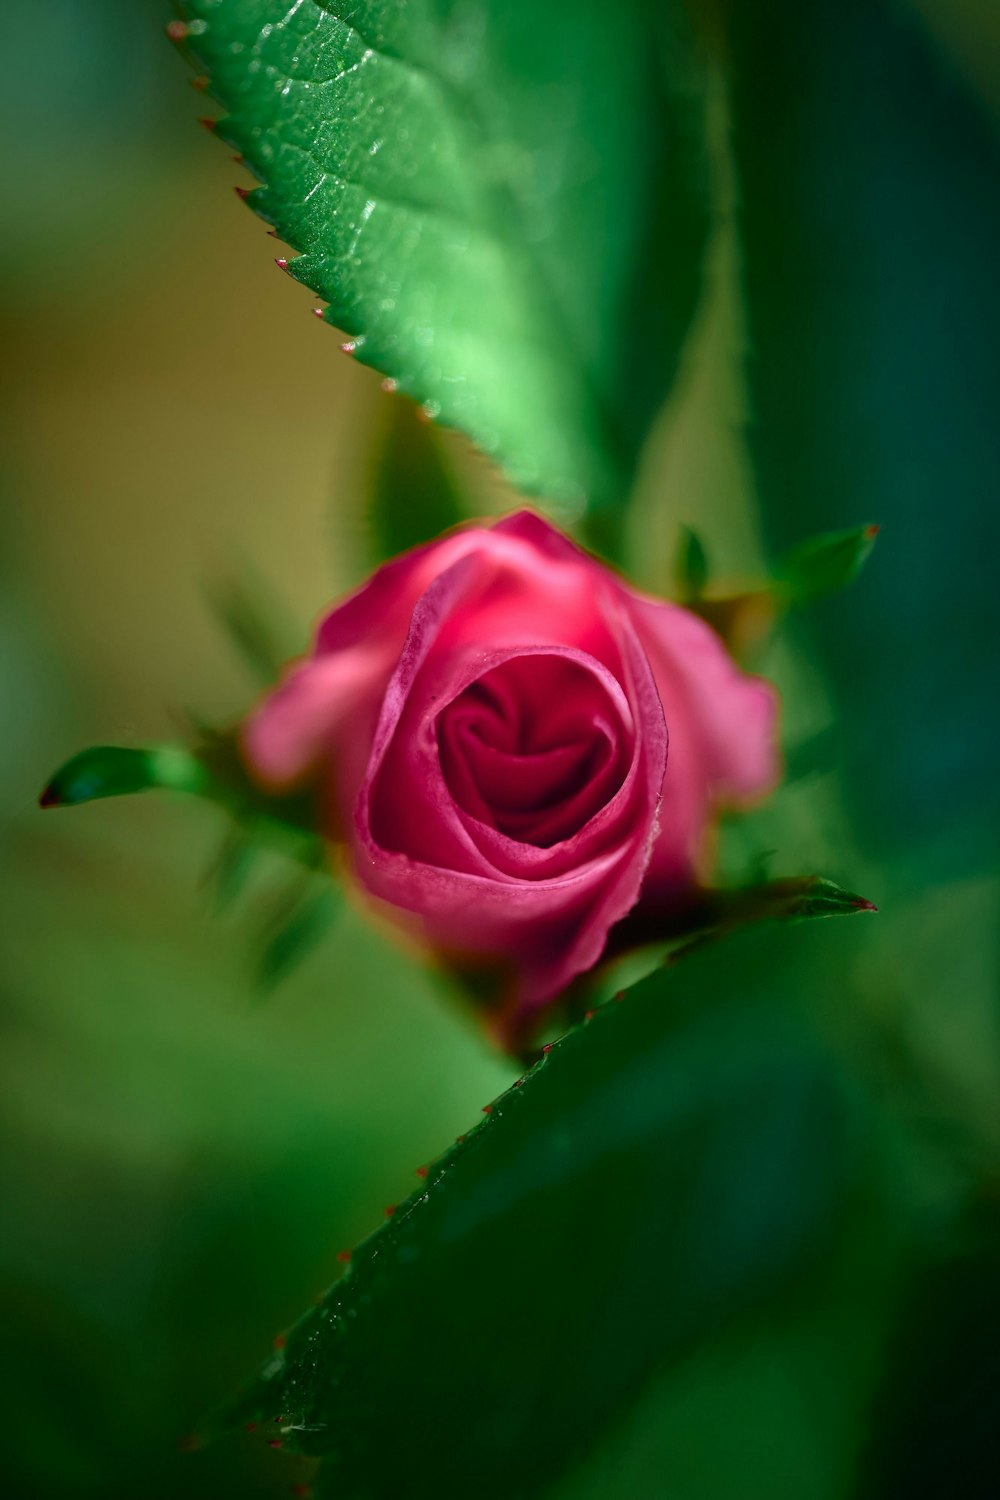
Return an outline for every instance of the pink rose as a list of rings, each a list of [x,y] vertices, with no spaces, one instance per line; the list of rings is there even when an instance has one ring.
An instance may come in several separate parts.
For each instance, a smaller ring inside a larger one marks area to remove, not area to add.
[[[525,1031],[535,1012],[602,957],[612,928],[630,913],[669,919],[707,877],[714,813],[762,794],[776,780],[775,693],[769,684],[740,672],[711,628],[682,607],[640,596],[538,515],[522,511],[490,527],[469,526],[390,562],[322,620],[310,658],[295,666],[243,727],[243,748],[252,775],[271,791],[317,786],[325,834],[346,845],[356,882],[435,949],[456,958],[499,960],[513,977],[497,1028],[507,1042]]]

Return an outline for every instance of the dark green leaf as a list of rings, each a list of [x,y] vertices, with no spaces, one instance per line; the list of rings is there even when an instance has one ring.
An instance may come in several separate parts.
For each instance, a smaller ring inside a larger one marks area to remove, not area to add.
[[[71,806],[94,800],[153,789],[174,790],[203,795],[209,794],[210,777],[204,764],[191,751],[167,746],[145,749],[99,746],[87,749],[74,756],[55,774],[41,794],[39,801],[42,807]]]
[[[443,458],[439,438],[407,398],[394,397],[389,406],[387,427],[379,445],[368,510],[375,561],[380,562],[434,538],[466,518],[456,484]]]
[[[779,568],[776,581],[780,595],[786,604],[805,605],[843,589],[857,577],[872,551],[879,528],[873,524],[814,537],[792,550],[783,560]]]
[[[287,268],[329,303],[327,319],[350,335],[347,350],[388,376],[431,415],[463,431],[525,491],[549,498],[564,516],[585,517],[593,540],[615,549],[639,450],[670,386],[698,295],[708,223],[704,75],[681,0],[583,0],[569,7],[483,0],[368,0],[364,3],[186,0],[184,47],[209,75],[212,93],[230,113],[216,127],[263,185],[249,193],[249,203],[300,255]]]
[[[1000,1446],[996,1419],[1000,1410],[1000,1243],[995,1202],[984,1217],[993,1221],[978,1243],[953,1246],[943,1261],[927,1267],[912,1289],[890,1354],[870,1440],[866,1481],[859,1494],[866,1500],[936,1500],[946,1494],[950,1500],[994,1500],[1000,1492]]]
[[[879,517],[889,537],[879,561],[844,598],[828,601],[806,625],[836,690],[845,744],[845,782],[856,816],[856,835],[873,858],[895,849],[923,880],[995,868],[1000,809],[995,643],[1000,636],[1000,592],[996,585],[1000,448],[995,436],[1000,397],[1000,302],[996,288],[996,247],[1000,240],[1000,143],[994,126],[942,66],[912,7],[885,0],[761,0],[752,6],[730,0],[726,47],[732,70],[732,135],[739,172],[745,277],[751,337],[752,445],[762,512],[771,545],[780,552],[811,527],[846,525],[860,513]]]
[[[349,1272],[276,1348],[257,1380],[216,1425],[263,1424],[291,1450],[324,1457],[323,1491],[343,1497],[526,1497],[540,1493],[634,1395],[654,1368],[675,1359],[738,1312],[788,1286],[835,1238],[850,1172],[846,1104],[834,1066],[796,1007],[775,997],[774,970],[779,945],[796,943],[794,934],[757,931],[705,950],[677,968],[660,971],[561,1039],[518,1085],[493,1102],[479,1125],[429,1168],[421,1185],[353,1255]]]
[[[681,525],[674,560],[674,576],[679,597],[684,600],[696,598],[703,593],[709,577],[709,563],[704,545],[698,533],[688,525]]]

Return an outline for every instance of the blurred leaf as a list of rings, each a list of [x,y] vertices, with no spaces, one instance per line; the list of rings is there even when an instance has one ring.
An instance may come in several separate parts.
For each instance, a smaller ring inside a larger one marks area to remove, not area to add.
[[[788,604],[803,605],[837,592],[848,585],[857,577],[872,551],[879,528],[872,524],[813,537],[796,547],[783,560],[778,569],[777,582],[783,600]]]
[[[443,459],[438,436],[420,416],[410,400],[399,397],[389,403],[388,426],[378,448],[368,510],[375,559],[378,563],[430,540],[466,519],[458,489]]]
[[[276,1348],[255,1381],[214,1427],[266,1421],[289,1450],[325,1457],[321,1492],[346,1496],[465,1496],[502,1497],[539,1494],[637,1392],[652,1371],[724,1325],[737,1312],[785,1288],[828,1247],[842,1218],[852,1153],[847,1103],[835,1068],[791,997],[777,994],[773,974],[779,947],[794,938],[758,931],[702,952],[680,968],[658,972],[553,1045],[528,1075],[484,1111],[487,1118],[425,1172],[420,1188],[352,1256],[349,1272]]]
[[[1000,396],[1000,300],[996,292],[996,247],[1000,240],[1000,145],[992,122],[946,73],[924,30],[904,6],[884,0],[764,0],[751,7],[727,0],[733,143],[739,175],[744,267],[751,338],[752,446],[762,511],[771,546],[780,551],[811,525],[844,525],[860,513],[879,516],[891,536],[878,564],[846,597],[825,603],[805,628],[838,693],[845,746],[845,784],[856,814],[856,831],[871,856],[895,849],[923,882],[994,867],[1000,815],[995,643],[1000,635],[1000,590],[996,589],[1000,448],[995,435]]]
[[[342,3],[184,0],[187,23],[169,29],[210,77],[212,94],[231,112],[216,128],[264,185],[248,193],[250,204],[300,254],[287,269],[330,303],[326,318],[351,335],[346,350],[388,376],[431,415],[463,431],[499,461],[519,489],[546,497],[568,518],[586,516],[592,540],[615,551],[639,450],[672,382],[698,295],[708,221],[703,70],[681,0],[627,0],[612,9],[599,0],[564,7],[488,0]]]
[[[146,749],[98,746],[84,750],[73,757],[58,770],[40,795],[39,802],[42,807],[73,806],[93,800],[157,789],[180,791],[200,795],[211,795],[211,779],[203,762],[192,752],[179,748],[164,746]]]
[[[682,524],[679,529],[678,541],[674,561],[674,574],[678,596],[685,601],[698,597],[703,593],[709,578],[709,563],[704,545],[699,535],[693,528]]]
[[[912,1293],[890,1355],[870,1447],[867,1481],[860,1495],[875,1500],[993,1500],[1000,1492],[1000,1446],[997,1423],[1000,1412],[1000,1247],[994,1203],[992,1232],[976,1247],[967,1246],[928,1269]]]

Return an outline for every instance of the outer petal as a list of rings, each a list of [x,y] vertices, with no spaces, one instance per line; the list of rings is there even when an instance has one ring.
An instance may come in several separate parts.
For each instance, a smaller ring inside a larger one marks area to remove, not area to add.
[[[660,835],[650,866],[647,895],[654,899],[669,889],[698,879],[705,856],[705,838],[717,807],[743,804],[768,792],[779,778],[779,757],[775,737],[778,695],[770,683],[741,672],[711,628],[689,611],[673,605],[631,596],[630,609],[652,666],[671,733],[670,765],[664,783]]]

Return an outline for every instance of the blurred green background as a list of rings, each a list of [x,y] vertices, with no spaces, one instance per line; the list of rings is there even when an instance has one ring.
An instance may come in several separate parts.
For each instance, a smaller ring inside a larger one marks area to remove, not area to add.
[[[4,360],[0,535],[0,881],[4,1200],[0,1295],[5,1336],[7,1493],[28,1497],[286,1494],[300,1468],[249,1440],[184,1455],[182,1436],[334,1275],[336,1249],[356,1242],[411,1185],[413,1168],[453,1138],[512,1075],[420,972],[345,907],[327,941],[268,999],[249,983],[253,951],[288,879],[277,860],[265,862],[234,912],[214,913],[202,880],[224,833],[221,815],[206,806],[144,798],[43,818],[33,803],[51,768],[87,742],[142,744],[176,736],[188,709],[221,721],[244,710],[256,691],[206,603],[206,581],[248,565],[297,616],[299,632],[368,566],[363,497],[388,408],[377,378],[342,359],[307,295],[273,268],[274,244],[230,191],[242,174],[193,122],[206,108],[163,39],[160,0],[46,0],[3,8],[0,108]],[[1000,24],[988,0],[916,0],[909,7],[821,6],[705,6],[717,72],[718,209],[705,295],[679,387],[652,441],[633,518],[637,572],[646,586],[666,588],[678,521],[698,526],[722,575],[751,579],[770,550],[836,525],[880,520],[885,534],[858,590],[781,637],[765,664],[784,688],[788,743],[826,744],[826,755],[726,847],[734,868],[773,847],[775,874],[821,869],[882,904],[878,927],[828,944],[866,1004],[935,1072],[946,1118],[997,1145],[995,722],[983,706],[995,652],[997,220]],[[581,1494],[660,1495],[665,1464],[686,1500],[749,1495],[762,1432],[798,1426],[800,1445],[762,1457],[762,1496],[848,1494],[853,1461],[817,1471],[814,1421],[829,1392],[802,1390],[794,1351],[771,1350],[763,1366],[730,1347],[658,1385]],[[502,507],[504,488],[456,442],[449,449],[479,509]],[[939,1190],[930,1153],[921,1190],[932,1210]]]

